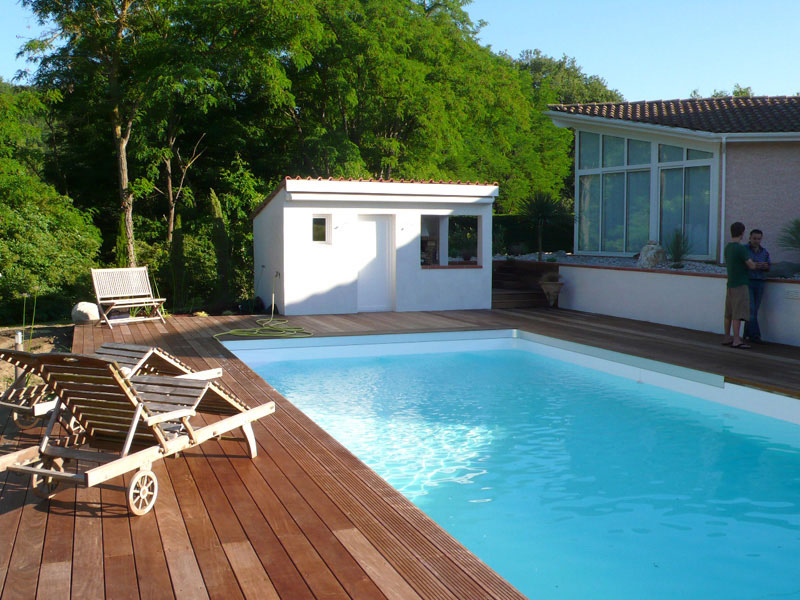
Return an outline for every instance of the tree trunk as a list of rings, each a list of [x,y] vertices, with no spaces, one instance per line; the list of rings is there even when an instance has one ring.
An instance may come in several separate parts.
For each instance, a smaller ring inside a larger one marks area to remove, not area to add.
[[[175,201],[172,182],[172,177],[171,158],[164,158],[166,177],[166,190],[169,210],[168,217],[167,246],[171,245],[173,237],[176,201]]]
[[[129,186],[127,156],[127,144],[128,138],[122,136],[122,127],[118,117],[118,110],[115,109],[114,137],[117,152],[118,166],[119,193],[122,211],[124,216],[124,222],[126,237],[126,248],[128,267],[136,267],[136,260],[134,242],[133,219],[133,198]]]

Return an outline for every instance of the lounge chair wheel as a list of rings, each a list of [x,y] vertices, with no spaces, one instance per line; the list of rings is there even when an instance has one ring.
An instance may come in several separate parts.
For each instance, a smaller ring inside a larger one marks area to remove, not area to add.
[[[31,475],[32,492],[41,499],[51,499],[57,492],[61,482],[50,477],[36,474]],[[37,466],[47,469],[64,472],[64,462],[62,458],[46,458],[39,462]]]
[[[129,509],[135,516],[142,516],[151,510],[155,503],[158,492],[158,484],[156,476],[152,471],[143,469],[137,472],[130,481],[128,488],[127,499]]]
[[[37,417],[29,414],[16,411],[12,411],[12,419],[19,430],[27,430],[41,424],[43,417]]]

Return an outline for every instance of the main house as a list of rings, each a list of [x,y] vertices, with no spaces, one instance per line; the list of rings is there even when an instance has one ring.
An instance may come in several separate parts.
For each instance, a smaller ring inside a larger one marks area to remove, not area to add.
[[[677,229],[687,235],[691,246],[690,258],[720,261],[731,223],[739,221],[764,231],[764,244],[770,251],[774,261],[800,258],[776,245],[782,228],[791,220],[800,218],[800,97],[739,97],[561,105],[550,105],[547,114],[556,125],[575,130],[575,220],[574,247],[577,254],[632,256],[650,239],[666,243]]]

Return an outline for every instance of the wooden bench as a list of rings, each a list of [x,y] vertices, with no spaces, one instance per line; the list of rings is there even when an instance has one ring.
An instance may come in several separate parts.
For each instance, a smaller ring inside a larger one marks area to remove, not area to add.
[[[98,306],[102,319],[113,329],[109,314],[114,309],[149,308],[155,312],[151,316],[141,316],[112,319],[117,323],[125,323],[135,321],[160,320],[165,323],[160,307],[165,302],[165,298],[155,298],[152,292],[147,267],[122,268],[91,269],[92,277]]]

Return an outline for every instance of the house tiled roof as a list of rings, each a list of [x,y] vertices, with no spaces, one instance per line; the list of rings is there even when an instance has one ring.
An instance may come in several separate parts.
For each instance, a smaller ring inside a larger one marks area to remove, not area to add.
[[[800,132],[800,96],[762,96],[758,97],[731,97],[607,103],[573,104],[569,105],[557,104],[547,106],[552,111],[580,115],[674,127],[717,133],[761,133]]]

